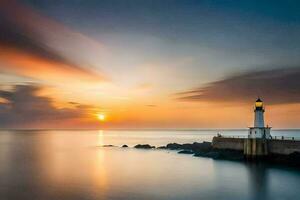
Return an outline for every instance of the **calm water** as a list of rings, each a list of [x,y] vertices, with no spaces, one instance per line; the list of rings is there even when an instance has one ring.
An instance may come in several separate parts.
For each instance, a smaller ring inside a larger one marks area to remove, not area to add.
[[[295,200],[300,198],[300,170],[260,165],[248,165],[239,162],[217,161],[207,158],[197,158],[190,155],[180,155],[173,151],[159,150],[138,150],[131,148],[126,149],[114,147],[110,148],[100,147],[105,144],[121,145],[126,144],[130,146],[140,143],[147,143],[158,146],[173,142],[181,143],[199,141],[210,140],[218,131],[0,131],[0,200],[7,200],[57,200],[97,200],[117,200],[121,199],[138,200],[164,199],[185,200],[201,199],[210,200],[276,199],[280,200],[287,199]],[[273,135],[283,135],[300,139],[300,131],[274,131]],[[246,131],[219,131],[224,134],[238,136],[246,135]]]

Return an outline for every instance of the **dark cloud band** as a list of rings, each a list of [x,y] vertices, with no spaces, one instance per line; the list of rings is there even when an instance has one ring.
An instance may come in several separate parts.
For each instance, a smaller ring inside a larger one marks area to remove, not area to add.
[[[300,67],[294,67],[292,68],[282,68],[250,72],[232,76],[222,80],[210,83],[206,86],[199,88],[179,93],[176,94],[178,100],[187,101],[199,101],[222,102],[239,102],[243,103],[252,101],[259,96],[268,102],[268,104],[279,104],[300,103]]]
[[[90,107],[84,106],[78,104],[73,108],[57,108],[53,106],[53,102],[52,98],[41,96],[37,94],[42,87],[35,85],[17,85],[10,91],[0,90],[0,97],[6,101],[1,103],[0,104],[0,126],[9,128],[14,127],[24,127],[37,126],[41,123],[52,123],[56,121],[66,120],[73,119],[77,119],[83,117],[88,111]],[[56,123],[48,125],[51,126],[55,126]]]

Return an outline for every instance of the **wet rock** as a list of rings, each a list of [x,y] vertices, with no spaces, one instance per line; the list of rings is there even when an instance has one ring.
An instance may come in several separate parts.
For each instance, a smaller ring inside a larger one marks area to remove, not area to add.
[[[152,149],[156,147],[154,146],[152,146],[148,144],[139,144],[135,146],[134,147],[134,148],[141,149]]]
[[[300,164],[300,152],[293,152],[293,153],[288,155],[290,159],[294,161],[298,161]]]
[[[211,150],[212,149],[211,142],[205,142],[199,143],[195,142],[191,144],[183,144],[171,143],[166,146],[166,149],[175,150],[188,150],[192,151],[196,153],[197,152],[207,152]]]
[[[232,150],[228,149],[214,149],[211,142],[205,142],[199,143],[195,142],[190,144],[189,143],[185,144],[169,143],[171,144],[166,145],[166,149],[173,150],[182,150],[177,153],[190,154],[194,154],[194,156],[199,157],[206,157],[215,159],[234,160],[243,160],[244,158],[243,152],[241,151]]]
[[[196,142],[188,146],[186,145],[182,147],[185,149],[189,149],[195,152],[208,152],[212,150],[212,146],[211,142],[206,142],[198,143]]]
[[[182,149],[182,145],[181,144],[173,143],[169,143],[171,144],[167,144],[166,149],[175,150]]]
[[[220,150],[213,149],[210,151],[200,151],[195,153],[194,156],[199,157],[206,157],[215,159],[226,160],[243,160],[244,158],[243,152],[241,151],[225,149]]]
[[[183,150],[178,152],[180,154],[194,154],[194,152],[190,150]]]
[[[231,150],[225,149],[220,151],[219,152],[219,156],[215,159],[231,160],[244,160],[244,156],[243,151]]]
[[[300,152],[294,152],[288,155],[272,154],[271,153],[268,157],[268,162],[276,164],[283,164],[295,167],[300,167]]]
[[[220,157],[220,153],[218,152],[213,151],[209,152],[198,152],[193,155],[196,157],[206,157],[210,158],[217,159]]]
[[[104,145],[101,147],[116,147],[113,145]]]

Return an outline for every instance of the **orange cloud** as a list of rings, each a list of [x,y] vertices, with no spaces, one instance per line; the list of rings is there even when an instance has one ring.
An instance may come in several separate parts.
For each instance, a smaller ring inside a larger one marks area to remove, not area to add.
[[[45,17],[39,14],[34,10],[30,8],[20,4],[15,1],[10,1],[2,0],[0,3],[0,61],[5,64],[0,65],[0,70],[10,73],[15,73],[33,78],[44,80],[62,81],[71,78],[74,80],[87,81],[100,81],[107,80],[106,76],[100,73],[98,68],[96,74],[97,60],[94,58],[98,58],[97,54],[103,53],[103,46],[97,42],[78,33],[59,23]]]
[[[0,47],[0,59],[3,63],[0,67],[2,72],[9,73],[13,73],[18,75],[25,76],[40,80],[53,82],[62,81],[64,82],[69,81],[79,81],[96,82],[105,80],[105,77],[99,74],[93,73],[89,71],[74,67],[64,63],[52,60],[47,60],[41,57],[24,52],[17,49],[10,48]]]

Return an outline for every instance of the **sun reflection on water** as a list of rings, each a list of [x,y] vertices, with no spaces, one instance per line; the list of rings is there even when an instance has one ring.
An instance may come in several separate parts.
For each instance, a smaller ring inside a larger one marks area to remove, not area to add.
[[[97,145],[99,146],[103,146],[104,144],[104,131],[103,130],[99,130],[97,136]]]

